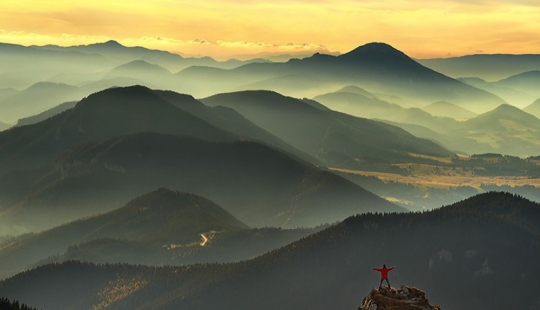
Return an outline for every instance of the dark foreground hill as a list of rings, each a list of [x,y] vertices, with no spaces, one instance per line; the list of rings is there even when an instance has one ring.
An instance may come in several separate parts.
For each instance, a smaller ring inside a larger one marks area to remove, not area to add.
[[[75,259],[100,263],[125,263],[155,265],[237,261],[251,258],[299,239],[314,231],[313,229],[284,230],[278,229],[251,229],[216,204],[202,197],[191,194],[175,192],[162,188],[134,199],[121,208],[99,215],[79,220],[34,234],[28,234],[6,242],[0,249],[0,275],[11,275],[19,272],[28,266],[50,262]]]
[[[0,221],[3,229],[22,227],[28,231],[37,231],[88,215],[113,209],[124,204],[132,198],[160,187],[197,194],[210,199],[250,226],[309,227],[341,220],[353,214],[377,211],[400,211],[404,210],[336,175],[294,158],[280,151],[258,143],[247,141],[227,143],[211,142],[192,138],[152,133],[141,133],[73,147],[57,159],[55,169],[30,172],[14,172],[0,179],[6,186],[4,199],[15,194],[0,214]],[[10,192],[11,180],[17,180],[16,194]],[[15,197],[27,197],[21,201]]]
[[[32,308],[16,300],[12,301],[6,298],[0,298],[0,309],[5,310],[37,310],[36,308]]]
[[[23,273],[0,283],[0,295],[22,300],[46,309],[90,308],[99,306],[104,309],[321,309],[356,309],[361,303],[363,294],[379,284],[378,275],[371,268],[384,263],[398,267],[390,273],[390,281],[395,285],[405,284],[429,289],[429,297],[444,309],[530,309],[540,304],[536,283],[540,273],[537,263],[540,259],[539,229],[540,205],[507,193],[486,193],[447,207],[425,213],[393,214],[368,214],[351,217],[339,224],[280,249],[252,260],[236,264],[154,268],[123,265],[106,265],[102,266],[73,262],[48,265]]]

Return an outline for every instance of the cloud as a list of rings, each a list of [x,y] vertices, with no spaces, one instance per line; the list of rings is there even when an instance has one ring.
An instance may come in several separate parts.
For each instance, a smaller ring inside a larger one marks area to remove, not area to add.
[[[231,42],[220,40],[218,40],[214,43],[217,45],[227,47],[237,47],[254,48],[254,47],[258,48],[271,47],[275,47],[275,45],[273,44],[261,42],[253,42],[239,41]]]

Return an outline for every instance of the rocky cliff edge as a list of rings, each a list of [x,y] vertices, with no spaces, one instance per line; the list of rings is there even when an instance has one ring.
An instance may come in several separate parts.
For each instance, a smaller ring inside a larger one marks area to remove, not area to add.
[[[425,292],[417,288],[404,286],[402,285],[399,289],[382,287],[378,290],[374,288],[369,293],[363,300],[362,305],[357,310],[432,310],[441,310],[439,306],[435,305],[431,305],[425,295]]]

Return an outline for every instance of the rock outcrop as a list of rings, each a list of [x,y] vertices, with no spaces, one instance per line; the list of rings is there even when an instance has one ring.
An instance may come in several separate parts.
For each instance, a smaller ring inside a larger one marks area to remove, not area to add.
[[[382,287],[378,290],[373,288],[368,295],[363,300],[362,305],[357,310],[426,310],[432,309],[436,310],[440,310],[440,307],[436,305],[430,305],[428,300],[425,295],[425,292],[417,288],[404,286],[402,285],[399,289]]]

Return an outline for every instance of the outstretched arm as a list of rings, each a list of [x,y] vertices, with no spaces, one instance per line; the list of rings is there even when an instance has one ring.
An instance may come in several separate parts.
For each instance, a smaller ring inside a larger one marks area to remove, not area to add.
[[[389,267],[388,270],[392,270],[396,268],[396,266],[391,266],[393,267]]]

